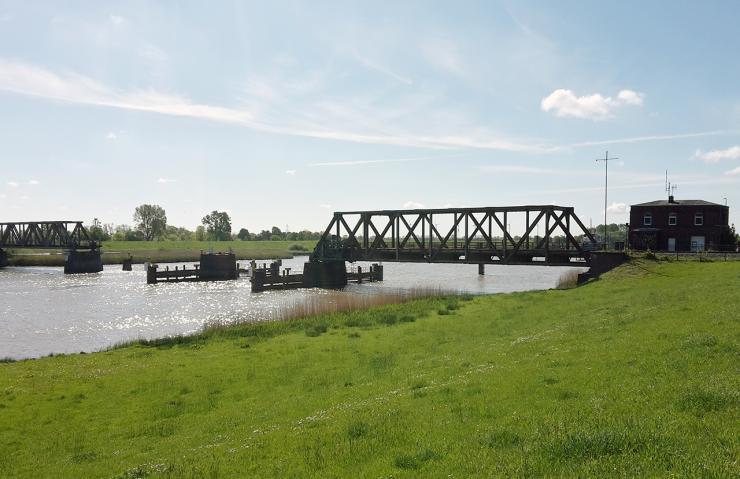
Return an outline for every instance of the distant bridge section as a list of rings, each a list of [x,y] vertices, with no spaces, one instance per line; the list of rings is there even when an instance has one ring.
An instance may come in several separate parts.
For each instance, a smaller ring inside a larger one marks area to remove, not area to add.
[[[452,263],[537,265],[564,266],[589,265],[592,251],[598,248],[596,240],[575,214],[573,208],[553,205],[524,206],[336,212],[310,257],[312,261],[378,261]],[[513,234],[510,226],[513,221],[524,233],[519,236]]]
[[[91,238],[82,221],[68,221],[15,222],[0,223],[0,248],[8,249],[31,248],[42,248],[46,249],[59,248],[74,250],[79,249],[97,249],[99,245]]]

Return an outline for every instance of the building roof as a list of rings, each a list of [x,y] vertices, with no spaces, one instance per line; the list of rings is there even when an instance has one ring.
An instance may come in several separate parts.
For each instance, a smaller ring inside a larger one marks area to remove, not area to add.
[[[702,200],[674,200],[672,203],[667,200],[658,200],[649,202],[632,205],[633,206],[679,206],[683,205],[694,206],[727,206],[715,203]]]

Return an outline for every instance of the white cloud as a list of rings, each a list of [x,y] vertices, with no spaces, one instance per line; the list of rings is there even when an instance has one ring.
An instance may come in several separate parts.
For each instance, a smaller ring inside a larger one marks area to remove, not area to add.
[[[736,176],[740,175],[740,167],[735,168],[735,169],[727,171],[725,174],[731,176]]]
[[[613,202],[607,207],[607,211],[608,213],[619,214],[626,214],[628,211],[628,206],[624,203]]]
[[[516,173],[529,174],[548,175],[557,173],[557,171],[553,169],[547,168],[532,167],[509,165],[492,165],[488,166],[482,166],[480,169],[485,172],[500,173]]]
[[[577,97],[572,90],[564,89],[557,89],[541,100],[541,109],[546,112],[553,111],[557,117],[571,117],[596,120],[601,120],[613,117],[613,109],[623,106],[642,106],[644,94],[629,90],[621,90],[615,98],[602,96],[598,93]]]
[[[405,162],[413,162],[427,160],[433,160],[434,158],[425,157],[427,158],[403,158],[391,159],[369,160],[346,161],[313,163],[309,166],[314,167],[321,167],[348,166],[378,164],[388,163]]]
[[[413,81],[410,79],[393,71],[387,67],[358,54],[356,54],[355,57],[357,61],[367,68],[378,72],[388,76],[406,85],[412,85]]]
[[[177,180],[176,179],[166,178],[159,178],[157,181],[157,183],[164,184],[177,182]]]
[[[723,150],[716,150],[705,152],[697,149],[694,156],[700,160],[709,163],[715,163],[724,160],[735,160],[740,159],[740,146],[733,146]]]
[[[568,145],[564,148],[575,148],[582,147],[599,146],[615,144],[624,144],[644,142],[670,140],[712,136],[735,135],[740,134],[740,130],[716,130],[711,131],[676,134],[652,135],[604,140],[581,142]]]
[[[332,207],[332,205],[330,204],[320,204],[319,207],[325,209],[331,209]]]
[[[406,209],[419,209],[424,208],[424,205],[418,202],[412,201],[408,201],[403,204],[403,208]]]
[[[115,25],[118,26],[122,25],[125,21],[126,20],[124,17],[117,15],[110,15],[109,17],[111,22]]]
[[[6,194],[0,194],[0,199],[4,199],[8,197],[7,196]]]
[[[284,172],[288,175],[294,175],[296,174],[296,170],[292,169],[288,170],[287,170]]]
[[[118,137],[118,135],[114,132],[111,131],[106,134],[105,138],[109,140],[116,140]]]
[[[41,183],[38,180],[32,179],[28,181],[28,184],[32,186],[38,185]]]
[[[636,92],[632,90],[622,90],[617,94],[617,99],[627,105],[642,106],[644,102],[644,94]]]
[[[30,199],[29,196],[25,195],[24,195],[19,198],[21,200],[25,200],[23,201]]]
[[[6,184],[11,187],[13,188],[17,188],[19,185],[19,183],[14,181],[8,181]]]
[[[195,103],[185,97],[151,90],[140,90],[124,91],[112,88],[88,77],[72,72],[59,74],[40,67],[0,59],[0,90],[18,94],[58,101],[155,113],[172,116],[196,118],[204,120],[240,125],[258,131],[277,134],[369,144],[381,144],[438,149],[457,148],[472,148],[533,153],[541,153],[554,150],[537,145],[516,142],[501,138],[479,137],[415,135],[404,132],[388,133],[372,129],[364,131],[350,131],[338,123],[308,127],[300,123],[284,124],[273,123],[258,119],[253,112],[234,108]]]

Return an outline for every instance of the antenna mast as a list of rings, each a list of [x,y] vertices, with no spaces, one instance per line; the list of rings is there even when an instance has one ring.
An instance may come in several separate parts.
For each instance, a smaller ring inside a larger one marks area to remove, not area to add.
[[[604,202],[604,249],[607,249],[608,245],[607,215],[608,199],[608,162],[613,160],[620,159],[617,157],[613,157],[611,159],[608,155],[608,151],[606,151],[604,158],[600,158],[595,160],[597,162],[603,161],[605,165],[605,179]]]

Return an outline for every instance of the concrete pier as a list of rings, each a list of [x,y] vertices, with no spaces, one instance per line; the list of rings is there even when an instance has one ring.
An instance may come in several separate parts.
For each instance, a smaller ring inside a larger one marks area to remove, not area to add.
[[[347,274],[344,260],[337,261],[307,262],[304,265],[303,279],[304,287],[337,288],[343,287],[347,285]]]
[[[146,263],[147,276],[147,284],[155,284],[161,282],[213,281],[217,281],[234,280],[239,278],[239,270],[234,253],[201,253],[200,262],[190,269],[183,265],[182,268],[176,266],[172,269],[166,265],[164,270],[159,270],[159,265]]]
[[[233,280],[238,278],[238,272],[235,254],[230,252],[228,253],[201,253],[200,260],[200,280]]]
[[[478,274],[481,275],[485,275],[485,264],[481,263],[479,264],[478,265]]]
[[[325,262],[305,262],[303,273],[291,273],[290,267],[280,271],[278,262],[269,265],[265,264],[261,267],[251,269],[251,276],[252,292],[305,288],[340,288],[349,283],[358,283],[383,281],[383,266],[379,264],[372,264],[366,272],[362,267],[358,266],[356,271],[347,271],[344,261],[329,261]]]
[[[74,274],[95,273],[103,271],[103,264],[100,250],[95,249],[87,251],[72,250],[67,255],[64,268],[64,274]]]
[[[129,257],[124,259],[122,263],[122,270],[125,271],[132,271],[133,259],[133,258],[129,253]]]

